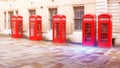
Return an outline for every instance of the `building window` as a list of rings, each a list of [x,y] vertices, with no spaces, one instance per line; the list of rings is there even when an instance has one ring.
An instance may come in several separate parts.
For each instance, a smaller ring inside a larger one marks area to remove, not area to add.
[[[75,30],[81,30],[82,28],[82,17],[84,14],[84,6],[80,6],[78,7],[74,7],[74,26]]]
[[[30,10],[29,11],[29,16],[34,15],[36,14],[36,10],[34,9]]]
[[[17,16],[19,14],[17,10],[16,13]]]
[[[50,29],[52,29],[52,17],[57,14],[57,8],[49,8],[49,13],[50,17],[49,15],[50,19],[49,17],[50,25]]]
[[[50,0],[53,2],[54,2],[54,0]]]
[[[6,29],[6,12],[4,12],[4,29]]]
[[[8,11],[8,29],[10,29],[11,25],[11,19],[14,14],[13,11]]]

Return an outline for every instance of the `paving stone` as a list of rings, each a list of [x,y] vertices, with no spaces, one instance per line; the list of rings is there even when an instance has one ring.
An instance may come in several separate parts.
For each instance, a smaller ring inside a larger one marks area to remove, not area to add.
[[[106,66],[102,65],[91,64],[83,67],[84,68],[104,68]]]
[[[111,62],[119,62],[120,64],[120,57],[118,58],[114,57],[110,60],[108,61]]]
[[[44,67],[42,68],[63,68],[65,66],[61,63],[54,63],[56,64],[51,64]]]
[[[37,68],[42,68],[46,66],[43,65],[38,63],[34,63],[33,62],[32,67]]]
[[[120,68],[120,62],[113,62],[115,63],[111,62],[113,63],[107,63],[104,68]]]
[[[86,66],[78,64],[76,63],[77,64],[72,64],[64,66],[63,68],[84,68]]]
[[[66,65],[69,65],[77,61],[74,60],[66,59],[62,60],[58,62]]]
[[[35,68],[31,66],[33,65],[27,65],[19,67],[20,68]]]

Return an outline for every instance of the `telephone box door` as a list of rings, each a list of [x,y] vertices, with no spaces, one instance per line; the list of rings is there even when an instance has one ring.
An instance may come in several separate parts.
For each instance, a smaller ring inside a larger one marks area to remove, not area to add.
[[[98,46],[100,47],[104,47],[108,48],[112,47],[112,20],[111,19],[112,15],[108,14],[100,14],[98,17]]]
[[[12,20],[11,25],[11,37],[14,38],[16,33],[16,18],[17,17],[13,16],[11,22]]]
[[[17,28],[17,29],[18,35],[17,33],[18,37],[23,37],[23,24],[22,17],[18,17],[17,20],[18,20],[18,24],[16,28]]]
[[[95,15],[87,14],[83,16],[82,19],[82,45],[85,46],[94,46],[96,42],[96,21],[95,20],[96,16]]]
[[[66,17],[63,15],[56,15],[54,16],[53,17],[52,21],[53,35],[53,42],[63,43],[66,42]]]
[[[19,38],[23,37],[23,20],[22,16],[16,15],[17,16],[12,16],[12,18],[11,22],[12,20],[11,25],[11,37],[15,38]]]
[[[42,40],[42,27],[41,16],[35,15],[31,16],[30,15],[30,19],[29,22],[30,20],[29,27],[29,36],[30,40],[37,40],[35,41],[40,40]]]

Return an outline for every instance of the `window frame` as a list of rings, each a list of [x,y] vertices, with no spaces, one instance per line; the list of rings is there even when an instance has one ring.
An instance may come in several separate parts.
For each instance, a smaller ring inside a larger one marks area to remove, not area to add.
[[[6,17],[7,13],[8,12],[4,11],[4,29],[8,28],[7,27],[7,23],[5,22],[7,22]]]
[[[29,9],[28,12],[29,12],[29,16],[37,14],[36,13],[36,9]]]
[[[74,19],[73,20],[74,20],[74,31],[81,31],[82,30],[82,17],[84,15],[85,12],[84,12],[84,6],[74,6],[73,9],[74,10]],[[77,22],[76,21],[81,21],[81,22],[79,22],[79,24],[76,24]],[[78,26],[78,28],[76,28],[76,25]],[[79,14],[76,13],[80,12]],[[81,13],[83,13],[82,16]],[[80,25],[79,27],[78,25]],[[81,12],[81,11],[83,11]],[[80,15],[80,16],[79,16]]]
[[[12,28],[11,27],[11,22],[12,24],[11,19],[14,14],[14,11],[8,11],[8,29]]]
[[[49,8],[49,19],[50,25],[50,29],[52,29],[52,17],[58,13],[58,9],[56,8]],[[55,13],[54,14],[54,12],[55,12]],[[52,13],[53,13],[53,14],[52,15]]]

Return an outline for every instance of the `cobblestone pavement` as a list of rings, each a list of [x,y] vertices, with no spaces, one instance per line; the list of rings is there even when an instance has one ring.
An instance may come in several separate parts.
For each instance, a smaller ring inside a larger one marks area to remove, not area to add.
[[[50,42],[40,41],[31,41],[27,39],[13,39],[9,37],[0,37],[0,68],[120,68],[120,47],[116,47],[109,49],[105,48],[89,47],[84,47],[80,45],[72,44],[58,44],[54,43],[54,44]]]

